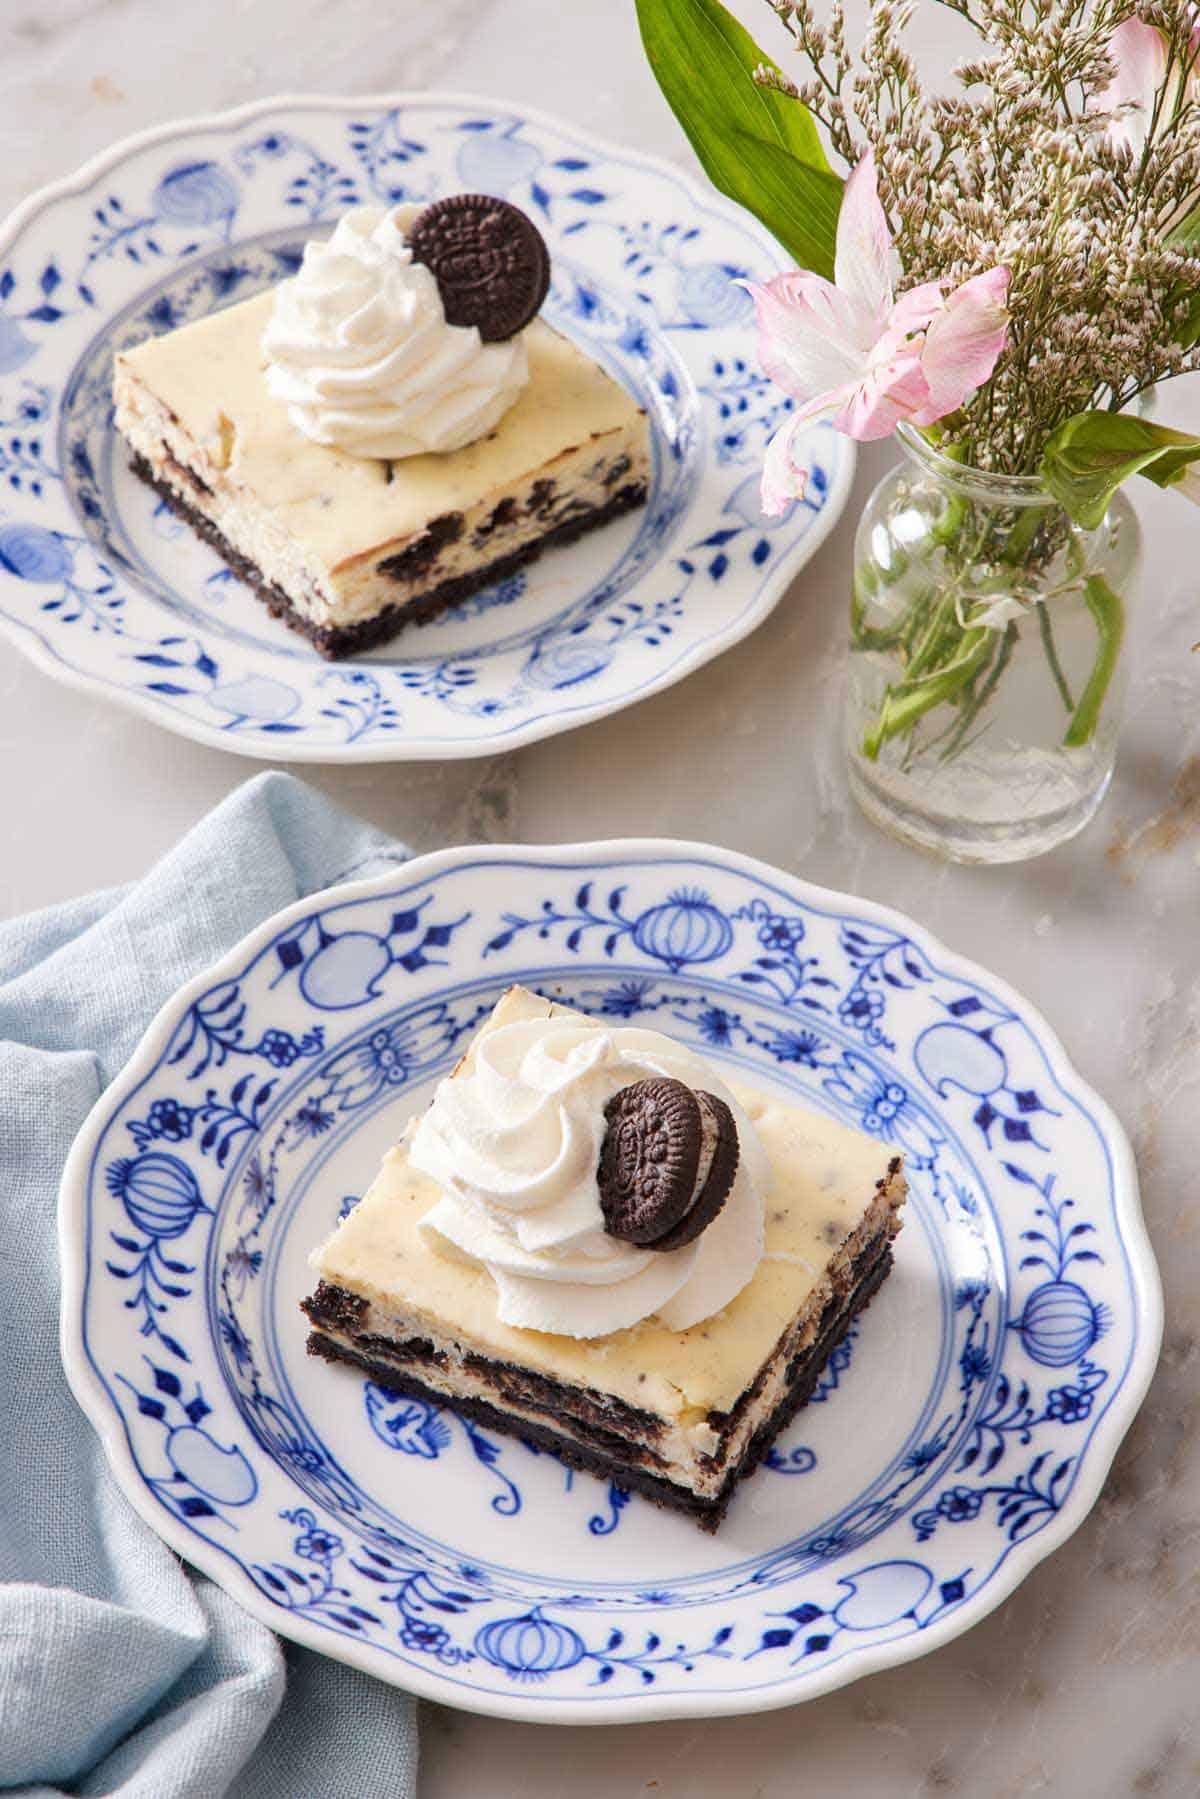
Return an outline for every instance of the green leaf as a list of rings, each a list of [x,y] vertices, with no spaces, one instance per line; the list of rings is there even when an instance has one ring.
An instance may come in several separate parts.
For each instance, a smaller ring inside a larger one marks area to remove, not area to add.
[[[1172,324],[1172,339],[1185,349],[1193,347],[1200,338],[1200,293],[1182,283],[1177,283],[1168,295],[1167,310],[1173,305],[1180,315]],[[1167,242],[1181,249],[1195,251],[1200,245],[1200,204],[1196,204],[1169,232]]]
[[[738,21],[716,0],[636,0],[639,25],[647,58],[665,97],[713,184],[760,219],[801,266],[832,279],[837,218],[843,182],[831,171],[813,119],[801,102],[756,84],[751,75],[761,63],[773,67]]]
[[[1092,410],[1075,415],[1052,433],[1044,452],[1040,472],[1047,489],[1079,525],[1094,530],[1101,522],[1114,493],[1131,476],[1139,473],[1165,489],[1182,481],[1190,464],[1200,459],[1200,438],[1131,415]]]
[[[1174,333],[1176,341],[1182,349],[1191,349],[1200,339],[1200,294],[1192,293],[1183,309]]]
[[[1171,230],[1168,236],[1168,242],[1179,247],[1194,247],[1200,239],[1200,204],[1188,212]]]

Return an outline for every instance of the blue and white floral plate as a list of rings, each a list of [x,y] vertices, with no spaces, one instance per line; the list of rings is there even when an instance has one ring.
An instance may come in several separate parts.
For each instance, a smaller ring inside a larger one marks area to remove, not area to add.
[[[264,926],[168,1005],[82,1132],[63,1179],[64,1364],[128,1497],[164,1539],[278,1631],[427,1696],[500,1716],[587,1723],[760,1709],[805,1698],[942,1645],[990,1610],[1085,1517],[1151,1377],[1161,1331],[1161,1300],[1128,1145],[1111,1111],[1077,1079],[1049,1028],[1022,999],[891,912],[813,887],[725,851],[671,843],[631,842],[553,849],[454,849],[296,905]],[[827,1371],[816,1395],[735,1500],[718,1536],[560,1464],[551,1456],[307,1357],[299,1300],[312,1284],[305,1257],[371,1181],[381,1154],[451,1066],[503,988],[518,980],[611,1020],[642,1020],[697,1047],[728,1073],[831,1113],[903,1150],[913,1191],[893,1275]]]
[[[853,445],[823,425],[811,433],[809,494],[785,519],[765,520],[757,502],[760,452],[786,406],[754,364],[751,300],[735,278],[774,272],[783,253],[747,214],[694,185],[667,164],[589,138],[563,122],[480,99],[417,94],[370,100],[282,99],[132,138],[22,207],[0,234],[0,627],[48,673],[111,698],[194,740],[273,760],[363,761],[488,755],[599,718],[682,678],[760,624],[841,514],[854,468]],[[294,271],[304,243],[354,203],[420,200],[462,188],[506,194],[536,217],[552,248],[554,279],[545,314],[637,395],[653,423],[655,471],[647,509],[507,580],[366,658],[332,667],[282,624],[133,475],[112,426],[109,394],[113,351],[244,298]]]

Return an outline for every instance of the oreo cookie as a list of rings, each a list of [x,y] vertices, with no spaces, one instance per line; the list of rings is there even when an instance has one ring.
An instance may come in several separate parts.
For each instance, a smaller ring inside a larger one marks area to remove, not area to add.
[[[447,321],[454,326],[477,327],[484,341],[500,341],[516,335],[537,316],[549,286],[551,259],[539,230],[523,211],[502,199],[480,194],[457,194],[434,202],[420,213],[406,234],[413,260],[430,268],[437,281]]]
[[[701,1153],[693,1200],[678,1224],[664,1235],[656,1238],[649,1247],[662,1251],[679,1249],[694,1241],[718,1216],[732,1188],[740,1156],[736,1124],[728,1106],[716,1096],[699,1090],[695,1096],[699,1104],[702,1117]]]
[[[670,1251],[692,1243],[719,1213],[733,1185],[739,1157],[736,1124],[727,1106],[713,1094],[694,1092],[676,1079],[657,1077],[638,1082],[618,1092],[605,1108],[606,1129],[598,1169],[598,1184],[606,1231],[614,1237],[649,1249]]]

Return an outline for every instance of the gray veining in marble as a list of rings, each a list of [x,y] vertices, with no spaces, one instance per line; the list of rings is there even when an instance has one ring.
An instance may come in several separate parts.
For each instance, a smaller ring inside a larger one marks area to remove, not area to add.
[[[1020,871],[942,869],[874,834],[850,808],[841,774],[837,706],[852,518],[891,452],[866,452],[848,517],[768,623],[729,655],[631,713],[488,762],[309,770],[319,787],[419,848],[476,839],[545,841],[635,833],[707,837],[902,908],[1030,994],[1056,1028],[1081,1072],[1113,1102],[1136,1142],[1149,1224],[1164,1270],[1168,1322],[1161,1371],[1093,1516],[992,1618],[942,1652],[805,1706],[739,1720],[571,1733],[490,1721],[425,1707],[423,1799],[726,1799],[778,1799],[795,1794],[1023,1796],[1193,1795],[1200,1791],[1200,1065],[1200,656],[1200,516],[1148,488],[1138,499],[1148,542],[1148,590],[1133,633],[1138,672],[1121,770],[1101,820],[1077,843]],[[691,156],[639,58],[631,0],[394,0],[385,8],[355,0],[215,0],[203,10],[164,0],[6,0],[0,11],[0,208],[173,107],[195,114],[275,91],[378,91],[389,86],[443,86],[541,104],[687,164]],[[0,911],[10,913],[135,875],[254,766],[190,744],[51,682],[5,648],[0,659],[0,750],[6,777],[0,859]],[[922,0],[914,33],[923,69],[940,76],[959,44],[948,14]],[[767,8],[742,0],[738,9],[766,40],[774,28]]]

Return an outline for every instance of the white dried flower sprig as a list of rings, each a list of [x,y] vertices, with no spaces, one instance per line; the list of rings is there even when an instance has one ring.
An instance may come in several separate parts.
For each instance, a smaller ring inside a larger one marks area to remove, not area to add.
[[[1000,264],[1010,269],[1008,345],[988,383],[942,429],[972,464],[1009,473],[1032,473],[1054,428],[1091,407],[1119,410],[1153,384],[1200,366],[1200,251],[1179,228],[1200,199],[1200,34],[1191,0],[942,0],[975,28],[985,49],[955,70],[960,92],[927,97],[902,38],[912,7],[878,0],[857,60],[847,51],[843,8],[836,2],[822,25],[810,0],[768,0],[809,69],[802,80],[760,68],[755,79],[801,101],[825,129],[832,152],[852,168],[873,148],[880,194],[902,266],[901,290],[936,279],[954,286]],[[1159,32],[1163,48],[1163,79],[1152,101],[1139,110],[1114,91],[1113,34],[1132,19]]]

